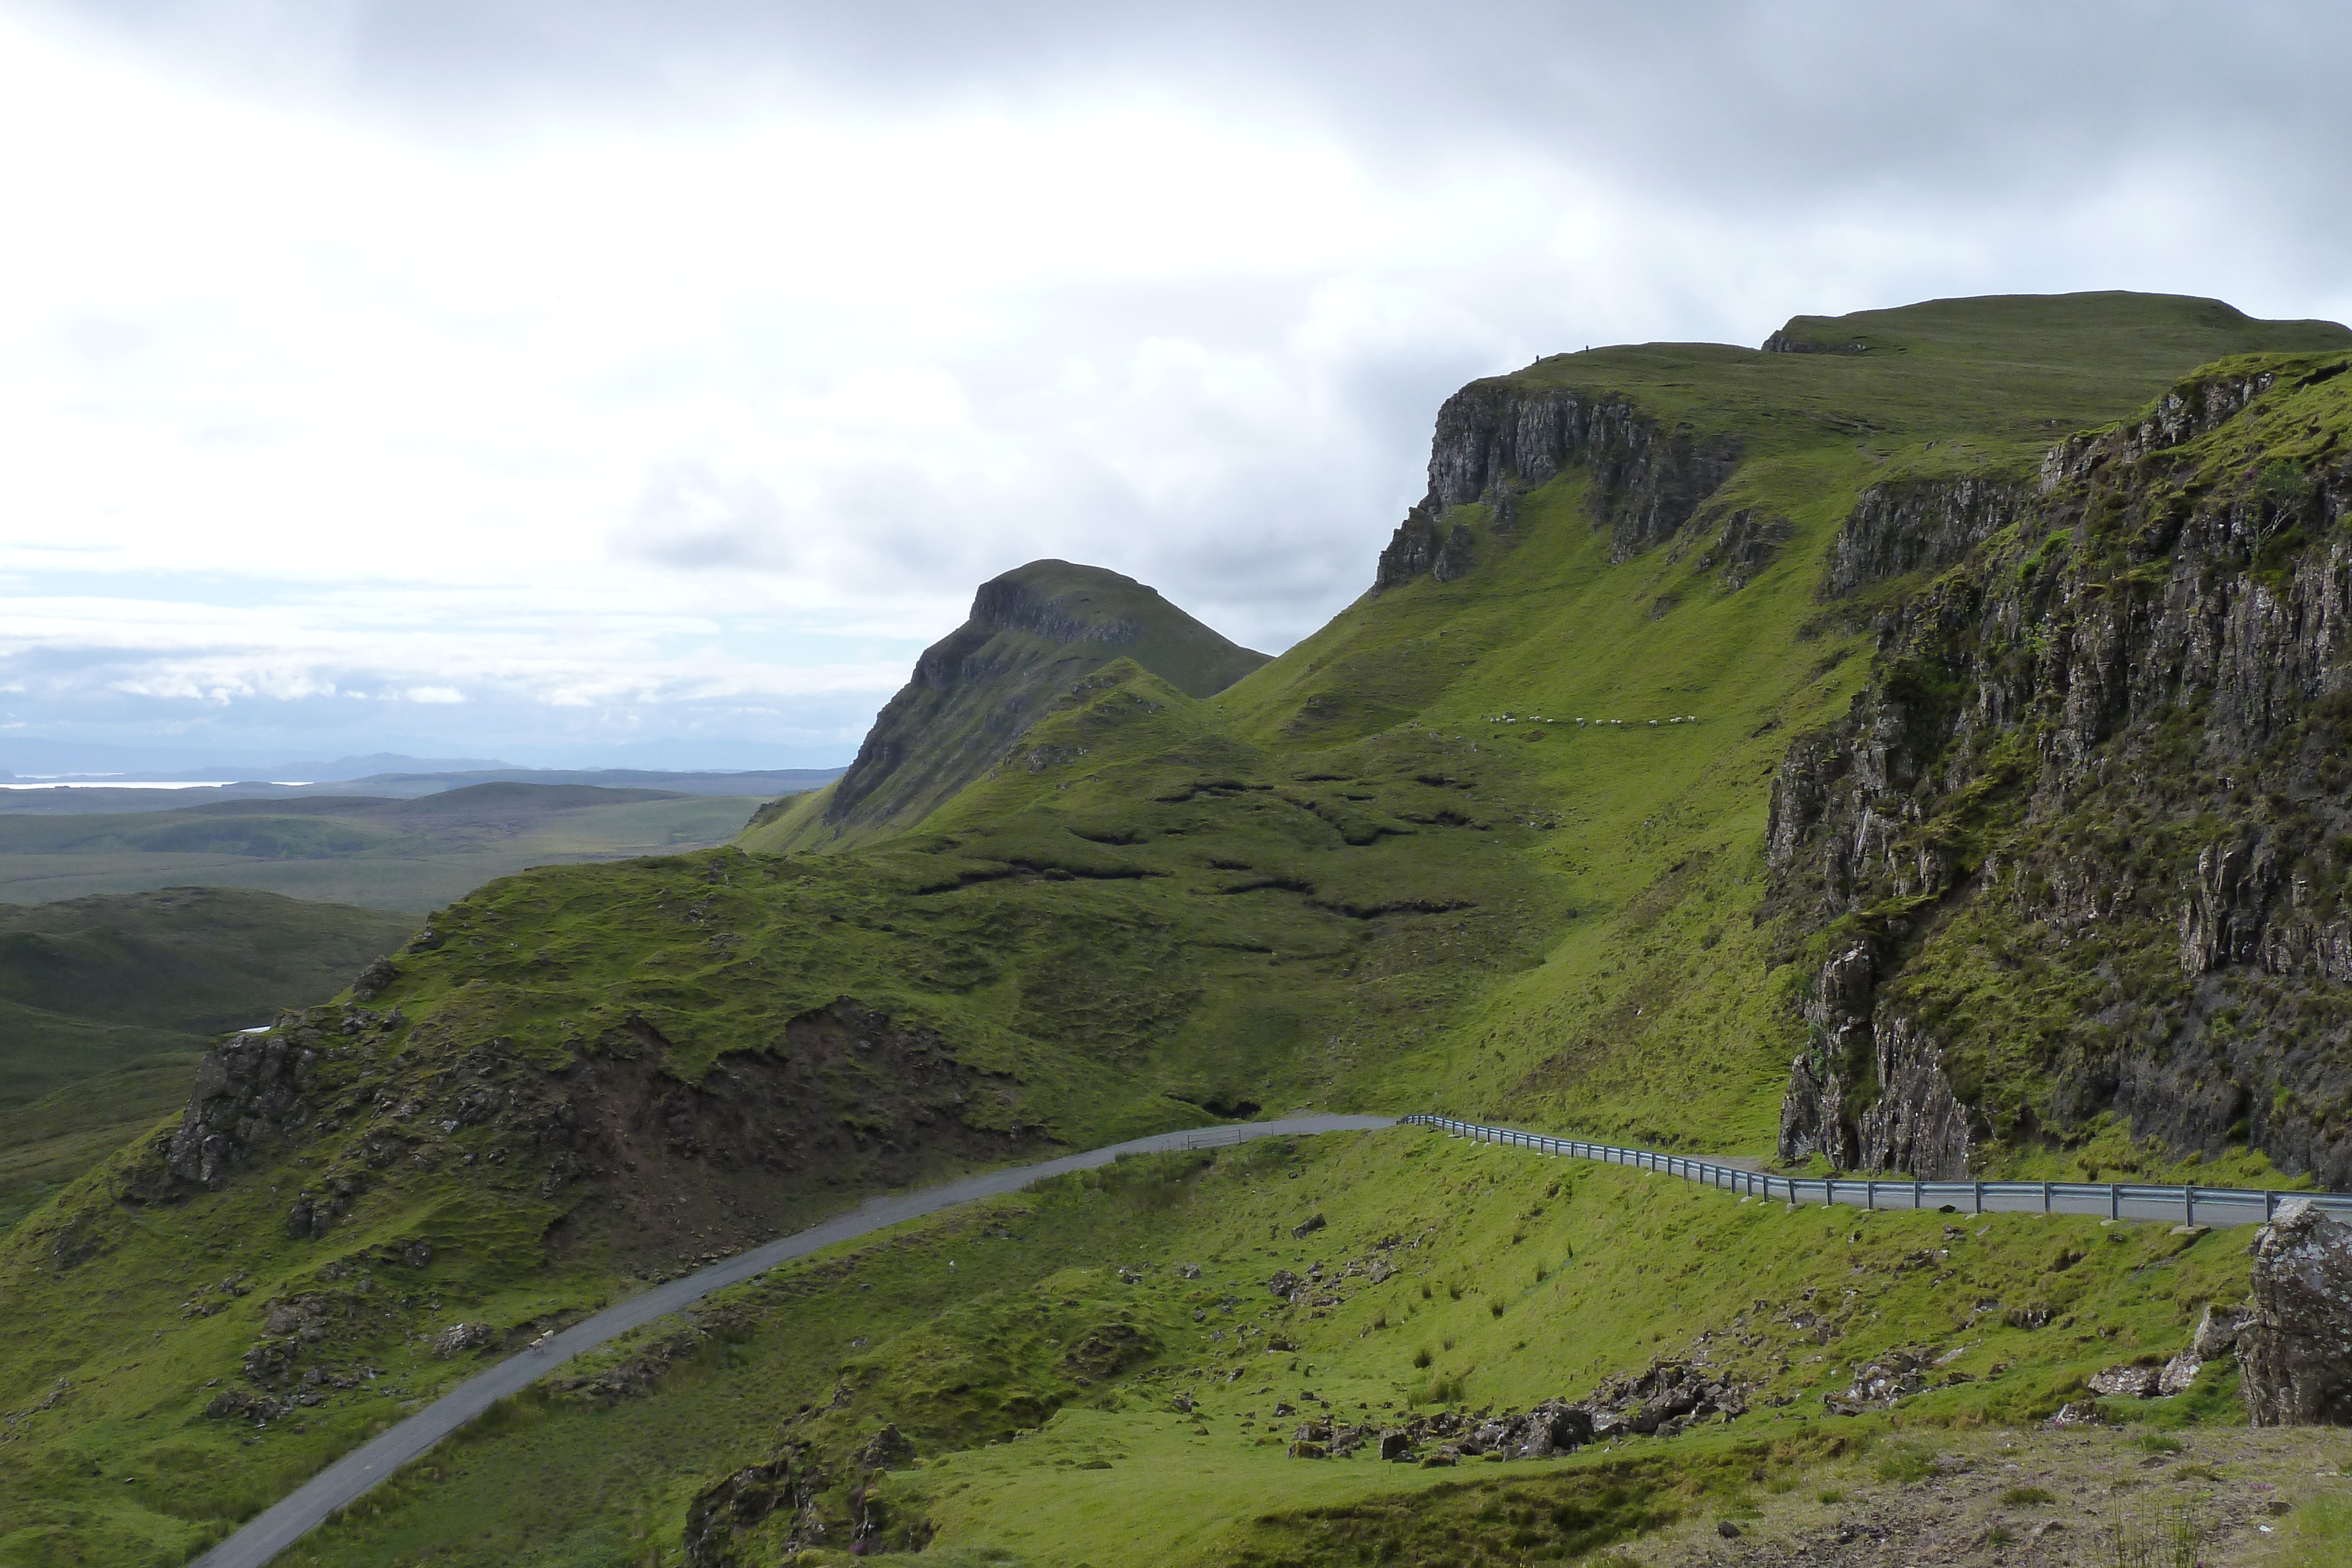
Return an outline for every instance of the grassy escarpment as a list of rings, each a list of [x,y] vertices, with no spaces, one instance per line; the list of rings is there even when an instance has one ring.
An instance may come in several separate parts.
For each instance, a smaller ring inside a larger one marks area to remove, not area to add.
[[[1805,1029],[1789,915],[1767,906],[1770,783],[1794,737],[1832,726],[1873,679],[1873,627],[1926,586],[1913,557],[1881,551],[1845,597],[1824,599],[1832,562],[1866,495],[1899,481],[2021,483],[2059,434],[2126,414],[2179,374],[2287,331],[2192,301],[2102,297],[2087,300],[1951,302],[1874,318],[1869,352],[1834,356],[1671,346],[1570,356],[1503,380],[1495,407],[1549,405],[1561,389],[1609,404],[1607,462],[1567,445],[1548,475],[1492,464],[1438,513],[1451,566],[1406,570],[1283,657],[1205,698],[1118,656],[1062,686],[991,764],[922,819],[822,857],[745,850],[539,872],[490,885],[441,915],[365,1003],[290,1022],[269,1115],[208,1175],[173,1175],[169,1147],[134,1148],[5,1243],[0,1285],[40,1327],[0,1359],[0,1407],[26,1417],[43,1480],[6,1479],[8,1513],[54,1534],[97,1494],[80,1459],[170,1461],[185,1483],[106,1492],[99,1561],[184,1547],[237,1511],[231,1478],[298,1475],[397,1407],[462,1369],[424,1348],[458,1320],[508,1344],[651,1273],[895,1183],[1036,1149],[1296,1104],[1446,1109],[1688,1147],[1767,1153]],[[718,1404],[678,1403],[701,1350],[604,1415],[643,1410],[666,1436],[661,1485],[605,1490],[573,1467],[583,1428],[554,1425],[513,1469],[420,1473],[387,1536],[413,1550],[467,1534],[541,1484],[585,1511],[533,1516],[532,1550],[679,1551],[689,1498],[734,1467],[771,1464],[781,1423],[832,1398],[840,1358],[882,1343],[845,1314],[839,1339],[714,1333]],[[1709,1327],[1675,1304],[1733,1300],[1766,1254],[1596,1231],[1576,1241],[1641,1274],[1594,1274],[1631,1303],[1605,1334],[1594,1293],[1522,1344],[1435,1332],[1426,1372],[1476,1398],[1521,1403],[1646,1361]],[[974,1385],[1061,1410],[1082,1387],[1057,1359],[1100,1320],[1014,1343]],[[924,1515],[971,1540],[1038,1509],[1098,1518],[1076,1490],[973,1490]],[[1040,1228],[1034,1280],[1161,1233],[1121,1213],[1112,1232]],[[1405,1160],[1353,1179],[1400,1213],[1434,1205],[1469,1175]],[[1232,1492],[1185,1491],[1183,1508],[1222,1531],[1307,1473],[1287,1461]],[[1658,443],[1738,459],[1715,489],[1643,488]],[[205,1416],[211,1380],[283,1407],[265,1431]],[[974,1290],[959,1251],[911,1296],[936,1318]],[[1961,1281],[1937,1270],[1901,1324],[1949,1313]],[[1174,1487],[1197,1456],[1171,1433],[1151,1469]],[[1221,1188],[1202,1200],[1269,1228],[1288,1220]],[[995,1433],[941,1416],[927,1442],[947,1449]],[[908,1340],[872,1373],[877,1385],[929,1364]],[[1772,1235],[1800,1272],[1832,1239]],[[2040,1374],[2007,1386],[2017,1412],[2050,1393]],[[1039,1539],[1042,1561],[1076,1561],[1072,1540]],[[1362,1405],[1395,1375],[1364,1360]],[[892,1422],[913,1396],[856,1406]]]

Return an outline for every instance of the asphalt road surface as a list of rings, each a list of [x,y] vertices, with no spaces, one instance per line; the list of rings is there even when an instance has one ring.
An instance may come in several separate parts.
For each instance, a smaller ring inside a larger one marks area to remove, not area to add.
[[[627,1331],[686,1308],[715,1291],[749,1280],[784,1261],[973,1199],[1015,1192],[1038,1180],[1108,1164],[1122,1155],[1228,1145],[1269,1136],[1380,1129],[1395,1124],[1392,1117],[1313,1115],[1160,1134],[1039,1163],[985,1173],[928,1189],[871,1199],[845,1215],[653,1288],[577,1322],[537,1347],[511,1355],[337,1460],[199,1559],[196,1568],[257,1568],[436,1443],[493,1405]]]

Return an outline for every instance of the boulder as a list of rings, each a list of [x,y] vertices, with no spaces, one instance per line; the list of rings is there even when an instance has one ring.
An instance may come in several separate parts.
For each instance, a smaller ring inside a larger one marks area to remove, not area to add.
[[[1286,1301],[1304,1287],[1306,1281],[1289,1270],[1279,1270],[1265,1281],[1265,1288],[1273,1294]]]
[[[1411,1458],[1412,1446],[1411,1435],[1403,1430],[1391,1430],[1381,1435],[1379,1445],[1379,1456],[1382,1460],[1402,1461]]]
[[[356,1002],[364,1003],[371,1001],[392,984],[397,974],[395,967],[388,957],[379,957],[367,966],[354,979],[350,988]]]
[[[1595,1420],[1591,1412],[1581,1407],[1559,1402],[1548,1402],[1538,1406],[1534,1414],[1539,1426],[1546,1430],[1551,1448],[1556,1451],[1567,1451],[1590,1444],[1595,1434]]]
[[[2352,1425],[2352,1230],[2307,1200],[2291,1200],[2257,1233],[2253,1247],[2251,1316],[2239,1329],[2237,1348],[2243,1372],[2242,1391],[2252,1426]]]
[[[1327,1223],[1323,1215],[1318,1212],[1291,1228],[1291,1233],[1294,1239],[1302,1239],[1325,1228]]]

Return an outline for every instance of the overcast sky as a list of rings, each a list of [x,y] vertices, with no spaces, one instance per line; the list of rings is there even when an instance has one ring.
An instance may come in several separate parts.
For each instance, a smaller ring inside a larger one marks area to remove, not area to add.
[[[765,0],[0,0],[0,766],[26,773],[138,747],[183,763],[393,750],[537,761],[743,766],[844,762],[919,649],[960,622],[978,581],[1037,556],[1091,561],[1138,576],[1239,642],[1278,652],[1354,598],[1422,476],[1435,405],[1461,382],[1592,342],[1706,339],[1754,344],[1784,319],[1958,294],[2124,287],[2215,295],[2260,315],[2352,317],[2350,12],[2336,5],[1657,4],[793,4]]]

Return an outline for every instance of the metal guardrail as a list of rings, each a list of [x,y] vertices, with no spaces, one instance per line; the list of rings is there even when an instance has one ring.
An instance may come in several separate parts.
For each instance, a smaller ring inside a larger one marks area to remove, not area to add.
[[[2267,1220],[2290,1199],[2307,1199],[2337,1218],[2352,1218],[2352,1194],[2133,1184],[2016,1181],[1932,1181],[1889,1177],[1792,1177],[1768,1174],[1653,1151],[1557,1137],[1418,1113],[1400,1118],[1402,1124],[1426,1125],[1485,1142],[1645,1169],[1746,1195],[1801,1203],[1843,1204],[1870,1209],[1931,1209],[1968,1213],[2016,1212],[2093,1214],[2113,1218],[2176,1218],[2186,1224],[2238,1225]]]

